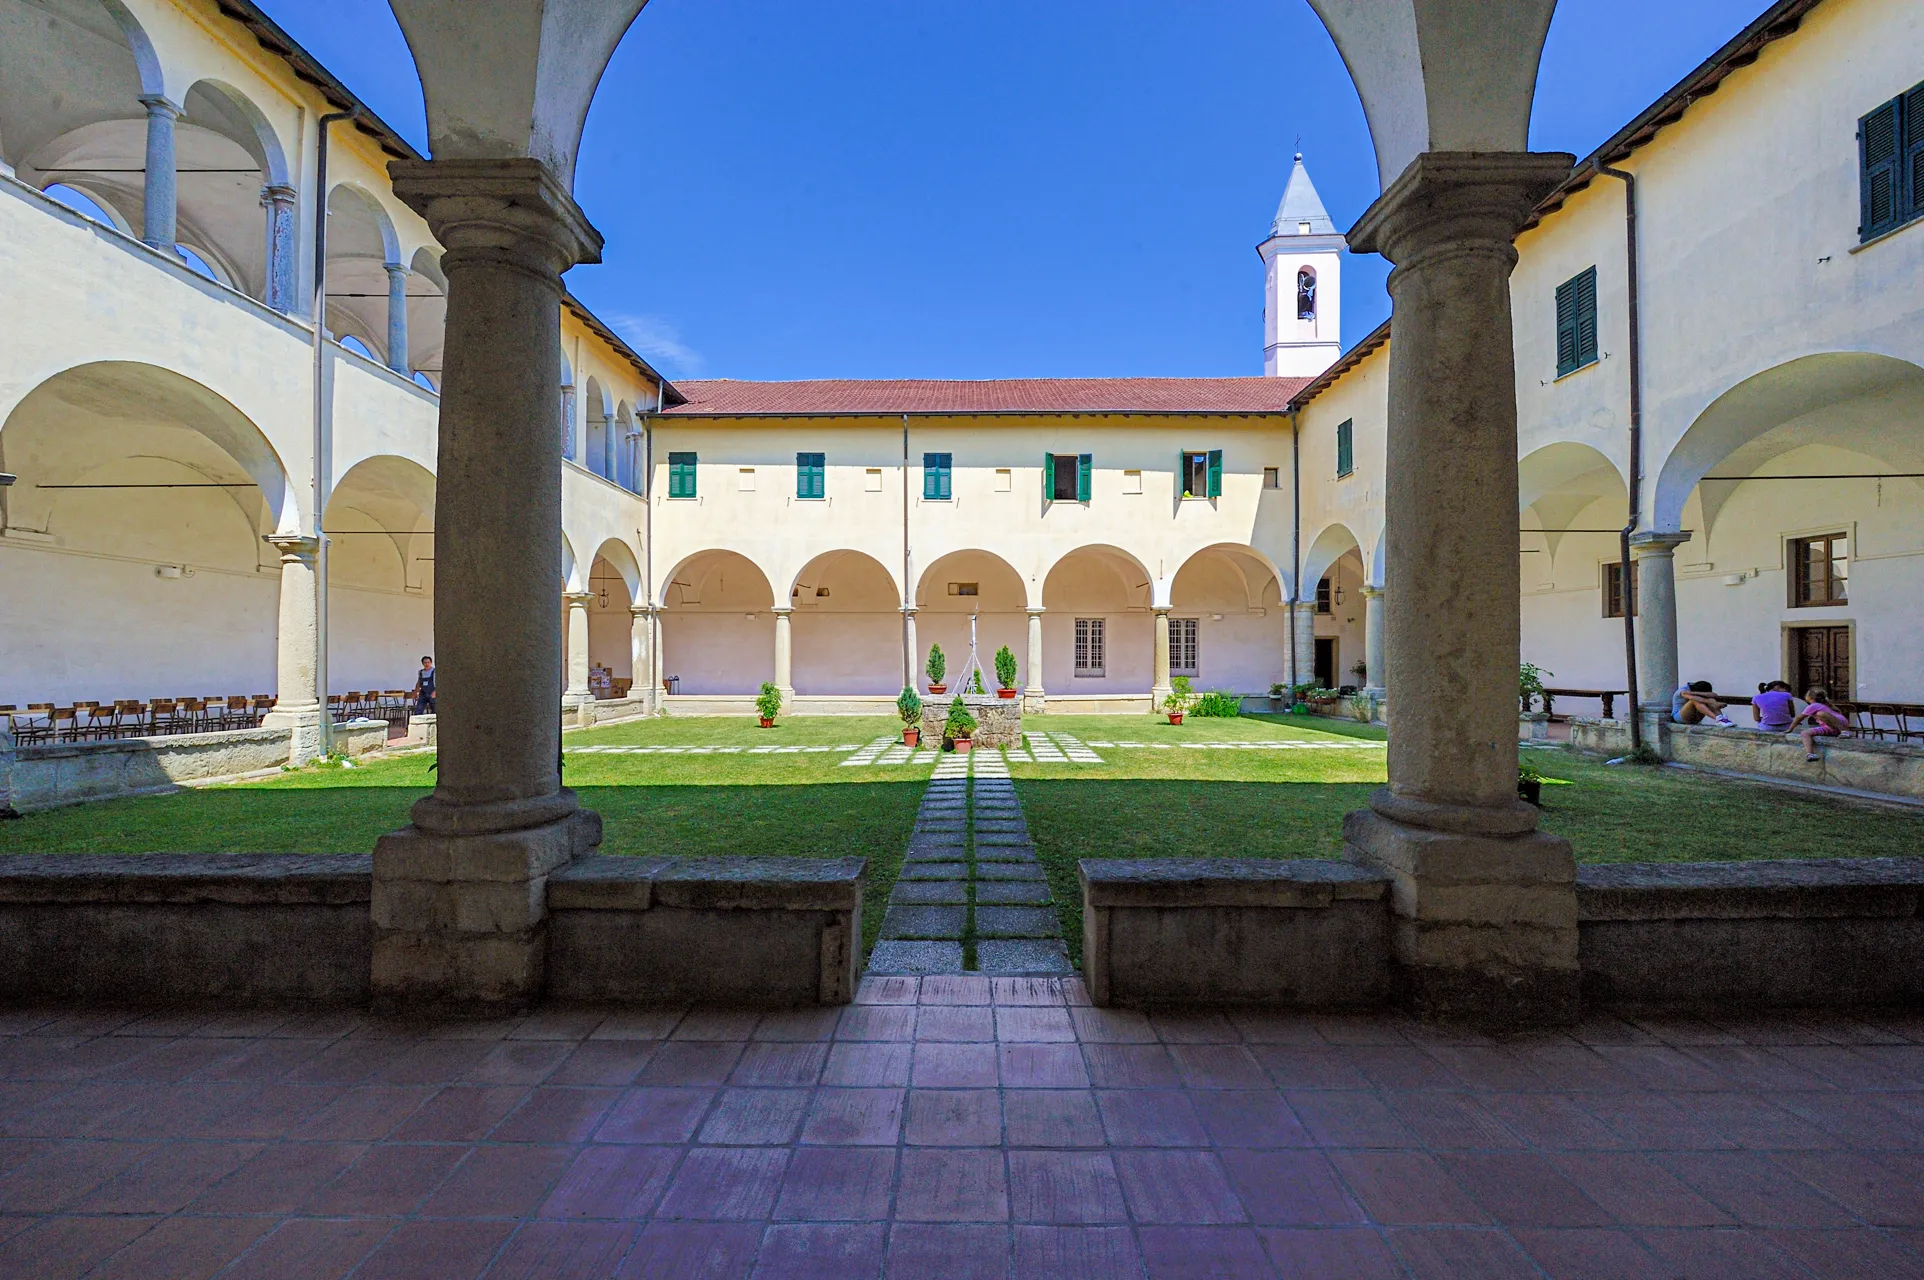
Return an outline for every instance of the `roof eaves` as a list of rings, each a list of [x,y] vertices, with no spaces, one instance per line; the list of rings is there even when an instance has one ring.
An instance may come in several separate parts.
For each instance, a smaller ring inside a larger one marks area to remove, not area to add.
[[[563,290],[563,304],[572,315],[626,360],[647,379],[655,383],[660,389],[663,405],[686,404],[686,397],[617,335],[589,309],[571,294]]]
[[[1296,413],[1312,399],[1337,381],[1371,354],[1389,341],[1392,321],[1388,318],[1341,356],[1337,362],[1302,388],[1291,398],[1286,407],[1288,412]]]
[[[424,158],[400,135],[250,0],[216,0],[220,14],[245,27],[262,47],[288,64],[296,78],[316,88],[327,102],[337,110],[354,110],[358,113],[354,122],[358,131],[377,141],[388,155],[401,159],[419,159]]]

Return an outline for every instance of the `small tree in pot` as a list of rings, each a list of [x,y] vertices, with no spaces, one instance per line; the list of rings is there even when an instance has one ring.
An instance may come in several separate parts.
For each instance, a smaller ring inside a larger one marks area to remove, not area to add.
[[[778,687],[771,682],[763,682],[755,701],[759,717],[760,727],[765,728],[773,727],[782,706],[782,694]]]
[[[997,695],[1004,699],[1013,699],[1016,694],[1016,683],[1018,671],[1017,659],[1009,647],[1005,645],[999,648],[994,657],[994,664],[999,687]]]
[[[931,695],[939,695],[947,691],[944,679],[946,672],[946,659],[939,645],[935,644],[930,648],[925,667],[929,683],[928,688]]]
[[[944,727],[945,745],[951,746],[953,750],[966,753],[972,749],[972,736],[977,726],[977,722],[958,695],[951,704]]]
[[[897,699],[896,706],[900,717],[904,723],[903,743],[911,748],[919,745],[919,723],[922,707],[921,699],[911,687],[905,687]]]
[[[1189,678],[1185,676],[1177,676],[1172,681],[1171,692],[1163,700],[1163,710],[1168,714],[1168,722],[1172,725],[1181,725],[1186,710],[1194,699],[1193,689]]]

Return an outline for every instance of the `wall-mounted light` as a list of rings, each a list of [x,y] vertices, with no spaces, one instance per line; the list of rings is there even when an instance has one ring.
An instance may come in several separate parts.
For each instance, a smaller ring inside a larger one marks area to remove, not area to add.
[[[1331,600],[1333,604],[1341,605],[1344,601],[1344,592],[1342,587],[1338,584],[1332,584]]]
[[[13,485],[17,480],[17,476],[11,473],[0,472],[0,488],[9,487]]]

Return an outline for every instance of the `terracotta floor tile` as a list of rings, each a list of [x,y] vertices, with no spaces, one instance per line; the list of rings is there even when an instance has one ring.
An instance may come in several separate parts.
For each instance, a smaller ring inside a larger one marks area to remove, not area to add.
[[[510,1222],[466,1221],[418,1221],[402,1223],[380,1244],[355,1273],[356,1280],[468,1280],[481,1272],[516,1226]]]
[[[349,1219],[289,1219],[261,1239],[221,1276],[221,1280],[335,1280],[348,1274],[394,1230],[396,1223],[391,1219],[357,1218]]]
[[[517,1086],[483,1086],[457,1085],[441,1089],[392,1130],[390,1137],[397,1141],[473,1142],[481,1140],[521,1105],[530,1095],[530,1090]]]
[[[279,1081],[326,1049],[331,1040],[295,1038],[270,1038],[243,1042],[236,1051],[206,1067],[200,1074],[202,1079]]]
[[[1235,1043],[1241,1040],[1240,1032],[1223,1014],[1211,1011],[1190,1012],[1171,1010],[1164,1010],[1150,1014],[1150,1021],[1162,1041],[1169,1044],[1186,1043]]]
[[[890,1227],[885,1275],[886,1280],[1006,1280],[1009,1274],[1011,1244],[1009,1228],[1000,1226],[929,1224],[897,1221]]]
[[[1664,1268],[1633,1232],[1615,1229],[1581,1228],[1573,1229],[1517,1229],[1511,1234],[1521,1248],[1552,1280],[1677,1280],[1677,1273]]]
[[[1175,1043],[1168,1048],[1185,1087],[1194,1090],[1229,1089],[1265,1089],[1270,1087],[1269,1077],[1242,1044],[1218,1043]]]
[[[1139,1275],[1141,1265],[1135,1239],[1127,1228],[1116,1226],[1018,1226],[1013,1229],[1013,1273],[1018,1277],[1048,1277],[1052,1280],[1112,1280],[1116,1277]]]
[[[1060,980],[1046,977],[999,977],[991,979],[992,1002],[998,1006],[1064,1006],[1067,1000]]]
[[[1283,1095],[1317,1145],[1329,1147],[1379,1147],[1412,1148],[1420,1146],[1420,1142],[1376,1093],[1358,1091],[1290,1090]]]
[[[327,1216],[390,1216],[410,1213],[434,1191],[468,1151],[463,1146],[385,1144],[371,1148],[366,1155],[334,1180],[320,1188],[302,1209],[306,1213]]]
[[[613,1088],[565,1086],[543,1086],[536,1089],[487,1136],[494,1142],[574,1143],[585,1141],[597,1128],[606,1114],[621,1096],[621,1091]]]
[[[826,1087],[816,1090],[812,1108],[803,1126],[801,1141],[805,1143],[833,1145],[894,1145],[900,1137],[904,1107],[904,1092],[899,1089]]]
[[[828,1054],[828,1044],[813,1042],[759,1042],[748,1044],[730,1076],[730,1083],[738,1086],[803,1087],[814,1085],[819,1079]]]
[[[1725,1277],[1743,1280],[1807,1280],[1806,1274],[1765,1236],[1750,1230],[1656,1230],[1639,1232],[1641,1239],[1663,1267],[1663,1277],[1682,1277],[1686,1280],[1721,1280]]]
[[[601,1023],[592,1034],[591,1040],[626,1040],[663,1041],[671,1034],[683,1015],[683,1011],[678,1009],[658,1009],[654,1010],[633,1010],[612,1015]]]
[[[968,1090],[941,1090],[915,1089],[908,1094],[904,1141],[911,1145],[977,1147],[995,1146],[1001,1144],[1001,1095],[994,1089]]]
[[[682,1147],[620,1144],[581,1147],[538,1210],[542,1218],[637,1220],[651,1216],[684,1152]]]
[[[1574,1152],[1549,1155],[1551,1164],[1622,1225],[1642,1227],[1733,1226],[1735,1220],[1688,1188],[1645,1154],[1625,1152]]]
[[[671,1036],[674,1041],[697,1041],[738,1042],[745,1041],[751,1036],[761,1014],[751,1011],[710,1008],[697,1008],[686,1013],[678,1023]]]
[[[1693,1091],[1727,1089],[1731,1082],[1708,1065],[1669,1045],[1604,1045],[1596,1047],[1596,1052],[1633,1079],[1638,1088],[1671,1091]]]
[[[919,981],[916,977],[900,976],[864,976],[860,981],[855,998],[856,1005],[883,1004],[912,1004],[917,1001],[919,990]]]
[[[794,1221],[881,1221],[888,1218],[897,1157],[896,1149],[868,1147],[824,1147],[798,1149],[790,1158],[774,1213],[776,1219]]]
[[[1244,1222],[1249,1219],[1225,1172],[1220,1157],[1209,1151],[1120,1150],[1114,1153],[1115,1166],[1126,1193],[1131,1217],[1138,1223],[1206,1225]]]
[[[366,1153],[366,1144],[300,1142],[269,1145],[227,1177],[211,1186],[187,1206],[187,1212],[235,1214],[289,1214],[298,1210],[321,1187],[340,1175]]]
[[[1191,1094],[1192,1101],[1211,1140],[1220,1147],[1304,1147],[1313,1145],[1310,1135],[1280,1094],[1272,1090],[1202,1090]]]
[[[553,1008],[539,1010],[514,1026],[507,1033],[508,1039],[549,1039],[582,1041],[590,1037],[608,1015],[601,1011]]]
[[[660,1042],[651,1040],[592,1039],[576,1046],[569,1056],[547,1080],[550,1085],[626,1086],[633,1083],[639,1072],[658,1050]]]
[[[396,1085],[442,1085],[462,1081],[486,1059],[494,1047],[488,1043],[453,1040],[418,1040],[397,1057],[377,1066],[370,1076],[372,1082]]]
[[[1515,1049],[1516,1056],[1550,1088],[1560,1091],[1583,1093],[1596,1092],[1620,1092],[1637,1088],[1635,1079],[1590,1047],[1574,1039],[1520,1046]]]
[[[739,1148],[696,1148],[686,1154],[656,1214],[662,1218],[725,1219],[766,1219],[773,1207],[790,1153],[785,1147]]]
[[[609,1111],[594,1135],[601,1142],[675,1143],[690,1141],[716,1096],[717,1090],[710,1089],[640,1086],[623,1091],[621,1098]]]
[[[605,1280],[614,1270],[633,1242],[637,1228],[630,1223],[537,1221],[522,1224],[484,1275],[484,1280]]]
[[[1022,1043],[1070,1043],[1076,1040],[1075,1028],[1066,1008],[1028,1005],[998,1006],[994,1012],[995,1038],[1005,1044]]]
[[[915,1044],[912,1083],[917,1088],[947,1088],[994,1087],[998,1082],[996,1047],[993,1043],[930,1043],[925,1041]]]
[[[841,1011],[835,1038],[842,1041],[912,1041],[916,1035],[918,1009],[913,1005],[893,1004],[889,1005],[853,1005]]]
[[[373,1141],[386,1137],[439,1091],[431,1086],[364,1085],[349,1088],[292,1132],[289,1137],[299,1140]]]
[[[619,1280],[746,1280],[765,1228],[758,1223],[714,1222],[656,1222],[643,1229],[616,1275]]]
[[[1244,1042],[1252,1045],[1265,1044],[1320,1046],[1327,1043],[1316,1028],[1314,1016],[1302,1014],[1253,1010],[1230,1012],[1227,1016],[1240,1033]]]
[[[1883,1103],[1888,1099],[1903,1105],[1898,1095],[1854,1095],[1832,1092],[1766,1093],[1765,1100],[1826,1132],[1837,1146],[1856,1149],[1924,1151],[1924,1105],[1919,1106],[1914,1117]]]
[[[674,1042],[666,1043],[636,1077],[639,1085],[718,1085],[725,1082],[746,1045],[742,1042]]]
[[[1346,1189],[1323,1153],[1314,1151],[1272,1151],[1230,1150],[1222,1153],[1223,1166],[1229,1181],[1240,1197],[1251,1221],[1264,1225],[1287,1226],[1328,1226],[1364,1223],[1363,1210]]]
[[[903,1151],[895,1217],[904,1222],[969,1222],[1002,1221],[1008,1217],[1008,1196],[1003,1151],[939,1148],[913,1148]]]
[[[1521,1140],[1540,1151],[1561,1150],[1600,1150],[1621,1149],[1632,1145],[1570,1096],[1556,1093],[1487,1093],[1478,1095],[1477,1102]],[[1585,1101],[1594,1103],[1600,1095],[1585,1095]]]
[[[1374,1087],[1383,1090],[1463,1089],[1468,1085],[1428,1051],[1413,1045],[1398,1045],[1357,1045],[1339,1047],[1336,1054]]]
[[[1115,1146],[1204,1146],[1209,1140],[1188,1094],[1177,1090],[1097,1090],[1096,1097],[1108,1141]]]
[[[778,1223],[769,1227],[762,1238],[752,1280],[875,1280],[880,1275],[886,1253],[886,1227],[884,1223]]]
[[[46,1213],[63,1209],[130,1168],[136,1167],[158,1149],[153,1143],[74,1141],[51,1144],[24,1162],[0,1182],[0,1202],[10,1213]]]
[[[421,1207],[420,1213],[433,1217],[522,1217],[534,1212],[575,1156],[575,1148],[567,1145],[513,1145],[475,1147]]]
[[[1749,1091],[1828,1089],[1830,1085],[1823,1078],[1796,1065],[1772,1050],[1749,1045],[1705,1045],[1682,1048],[1684,1054],[1724,1076],[1736,1090]]]
[[[992,984],[989,978],[964,975],[943,975],[922,978],[918,1002],[923,1006],[938,1005],[989,1005],[992,1000]]]
[[[474,1083],[525,1084],[531,1085],[545,1081],[573,1051],[573,1043],[556,1041],[508,1041],[490,1047],[485,1056],[462,1076],[465,1081]]]
[[[0,1244],[0,1276],[36,1280],[68,1280],[82,1275],[150,1229],[157,1222],[153,1217],[117,1216],[100,1217],[68,1216],[48,1218]]]
[[[1383,1092],[1379,1097],[1424,1147],[1434,1150],[1467,1149],[1520,1149],[1524,1144],[1478,1101],[1480,1095],[1464,1092],[1426,1090],[1413,1092]]]
[[[1408,1030],[1422,1031],[1420,1024],[1395,1014],[1317,1015],[1315,1025],[1325,1041],[1333,1045],[1357,1044],[1368,1045],[1397,1045],[1409,1042]],[[1462,1034],[1453,1032],[1447,1037],[1450,1043],[1462,1042]]]
[[[998,1046],[998,1071],[1001,1084],[1008,1088],[1088,1088],[1090,1079],[1079,1045],[1060,1043],[1003,1043]]]
[[[1825,1280],[1924,1280],[1924,1258],[1885,1232],[1866,1228],[1852,1228],[1839,1231],[1798,1230],[1763,1231],[1762,1235],[1781,1252]]]
[[[1614,1219],[1544,1157],[1529,1152],[1453,1152],[1437,1156],[1444,1168],[1497,1222],[1505,1226],[1580,1227],[1614,1225]]]
[[[273,1217],[181,1217],[162,1220],[89,1274],[90,1280],[205,1280],[219,1272],[276,1225]]]
[[[1265,1254],[1260,1238],[1252,1228],[1225,1226],[1162,1226],[1141,1228],[1138,1233],[1144,1268],[1151,1280],[1270,1280],[1275,1275]]]
[[[1738,1147],[1754,1150],[1797,1150],[1834,1149],[1838,1144],[1834,1136],[1754,1094],[1744,1093],[1707,1092],[1679,1096],[1679,1102],[1696,1119]]]
[[[1748,1152],[1723,1152],[1715,1153],[1676,1153],[1657,1156],[1658,1162],[1686,1184],[1746,1225],[1780,1227],[1842,1227],[1854,1225],[1848,1213],[1764,1154]]]
[[[1090,1080],[1099,1087],[1118,1088],[1168,1088],[1180,1086],[1180,1076],[1166,1048],[1159,1044],[1125,1044],[1093,1043],[1082,1046]]]
[[[1774,1162],[1870,1223],[1881,1227],[1924,1228],[1924,1156],[1889,1153],[1783,1153]]]
[[[831,1047],[821,1082],[824,1086],[876,1087],[906,1087],[910,1081],[914,1045],[905,1043],[837,1043]]]
[[[918,1011],[915,1039],[919,1042],[987,1042],[995,1039],[995,1011],[988,1006],[954,1005],[924,1005]]]
[[[1098,1224],[1128,1222],[1128,1215],[1112,1157],[1108,1152],[1068,1151],[1013,1151],[1009,1153],[1009,1187],[1011,1214],[1017,1222]]]
[[[1329,1159],[1372,1221],[1386,1225],[1484,1225],[1491,1219],[1431,1155],[1415,1152],[1361,1151],[1331,1151]]]
[[[1086,1043],[1155,1043],[1157,1037],[1146,1016],[1138,1012],[1126,1010],[1075,1007],[1068,1010],[1079,1040]]]
[[[1539,1280],[1537,1268],[1507,1235],[1492,1230],[1459,1229],[1432,1230],[1393,1230],[1388,1233],[1389,1243],[1403,1259],[1415,1280],[1469,1280]]]
[[[721,1092],[698,1133],[699,1142],[713,1144],[764,1146],[794,1142],[812,1100],[812,1091],[805,1089],[772,1089],[728,1088]]]
[[[1673,1096],[1654,1092],[1586,1095],[1581,1102],[1582,1108],[1602,1122],[1621,1139],[1621,1146],[1679,1150],[1710,1150],[1733,1149],[1735,1144],[1705,1124],[1687,1102],[1698,1095],[1682,1094]]]
[[[1316,1089],[1353,1090],[1370,1088],[1370,1082],[1346,1060],[1335,1047],[1286,1044],[1256,1044],[1250,1046],[1251,1053],[1268,1074],[1275,1087],[1283,1089]]]
[[[1064,1148],[1102,1146],[1106,1141],[1093,1093],[1087,1090],[1024,1090],[1010,1089],[1003,1092],[1004,1130],[1007,1143],[1012,1147]]]
[[[1313,1230],[1284,1228],[1259,1228],[1258,1234],[1281,1276],[1321,1280],[1406,1280],[1407,1274],[1381,1234],[1372,1229]]]

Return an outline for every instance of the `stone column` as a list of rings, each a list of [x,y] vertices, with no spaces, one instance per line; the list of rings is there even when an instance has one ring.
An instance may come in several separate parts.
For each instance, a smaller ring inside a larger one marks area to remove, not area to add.
[[[402,264],[384,264],[389,283],[387,318],[387,367],[405,377],[410,376],[408,327],[406,299],[409,268]]]
[[[1170,668],[1169,607],[1154,607],[1154,638],[1151,701],[1151,715],[1159,713],[1164,700],[1172,692]]]
[[[775,619],[774,638],[774,683],[781,693],[784,708],[789,708],[793,702],[794,694],[792,678],[792,637],[791,622],[793,611],[792,607],[777,607],[772,610]]]
[[[1311,602],[1290,605],[1290,623],[1294,636],[1295,665],[1290,675],[1290,684],[1313,682],[1315,678],[1315,604]]]
[[[1636,640],[1639,689],[1633,695],[1645,713],[1645,724],[1668,725],[1671,699],[1681,680],[1675,583],[1674,551],[1690,539],[1690,533],[1646,531],[1631,535],[1631,545],[1636,584]]]
[[[563,598],[567,607],[566,643],[567,679],[562,698],[563,704],[576,707],[595,701],[589,680],[590,671],[588,607],[597,598],[593,592],[563,592]]]
[[[658,683],[653,674],[653,625],[652,610],[645,604],[630,607],[631,625],[631,681],[630,696],[641,700],[645,709],[652,712],[657,704]]]
[[[917,632],[917,606],[905,606],[902,610],[904,621],[904,688],[916,689],[919,683],[919,656]]]
[[[1028,607],[1027,612],[1027,682],[1022,695],[1024,713],[1043,713],[1046,709],[1046,693],[1043,674],[1043,617],[1045,610],[1041,607]]]
[[[311,535],[277,534],[263,539],[281,555],[281,570],[277,640],[277,700],[274,709],[263,718],[263,727],[291,730],[289,764],[301,765],[317,757],[322,752],[322,712],[317,689],[320,638],[317,621],[316,566],[318,540]]]
[[[146,95],[139,99],[147,111],[146,129],[142,240],[151,246],[171,252],[176,240],[177,183],[175,144],[175,123],[182,109],[160,95]]]
[[[1513,237],[1538,201],[1570,173],[1569,155],[1430,152],[1418,156],[1348,234],[1353,250],[1380,252],[1396,265],[1389,282],[1398,337],[1391,351],[1386,492],[1387,579],[1398,582],[1399,607],[1385,618],[1386,671],[1398,690],[1397,723],[1388,748],[1389,784],[1344,823],[1351,855],[1382,867],[1392,878],[1393,945],[1405,990],[1420,1014],[1501,1024],[1558,1023],[1577,1016],[1579,983],[1574,862],[1568,842],[1536,830],[1537,810],[1517,798],[1516,675],[1520,647],[1516,406],[1509,277],[1516,261]]]
[[[262,188],[261,203],[266,212],[266,262],[265,303],[274,309],[291,315],[299,310],[298,304],[296,231],[297,195],[295,188],[289,185],[271,184]]]
[[[521,1006],[539,997],[546,972],[546,877],[555,868],[599,845],[601,821],[559,783],[562,619],[554,586],[562,562],[560,434],[529,426],[551,422],[560,374],[560,273],[575,262],[597,260],[601,241],[554,172],[536,159],[397,161],[390,164],[394,193],[423,216],[441,245],[448,286],[445,356],[440,408],[435,522],[437,549],[434,630],[438,663],[439,753],[435,792],[414,804],[411,827],[382,838],[374,850],[372,990],[377,1007]]]
[[[1362,587],[1365,615],[1365,662],[1367,670],[1367,683],[1364,691],[1377,699],[1385,697],[1387,685],[1385,667],[1385,593],[1383,588],[1366,585]]]

